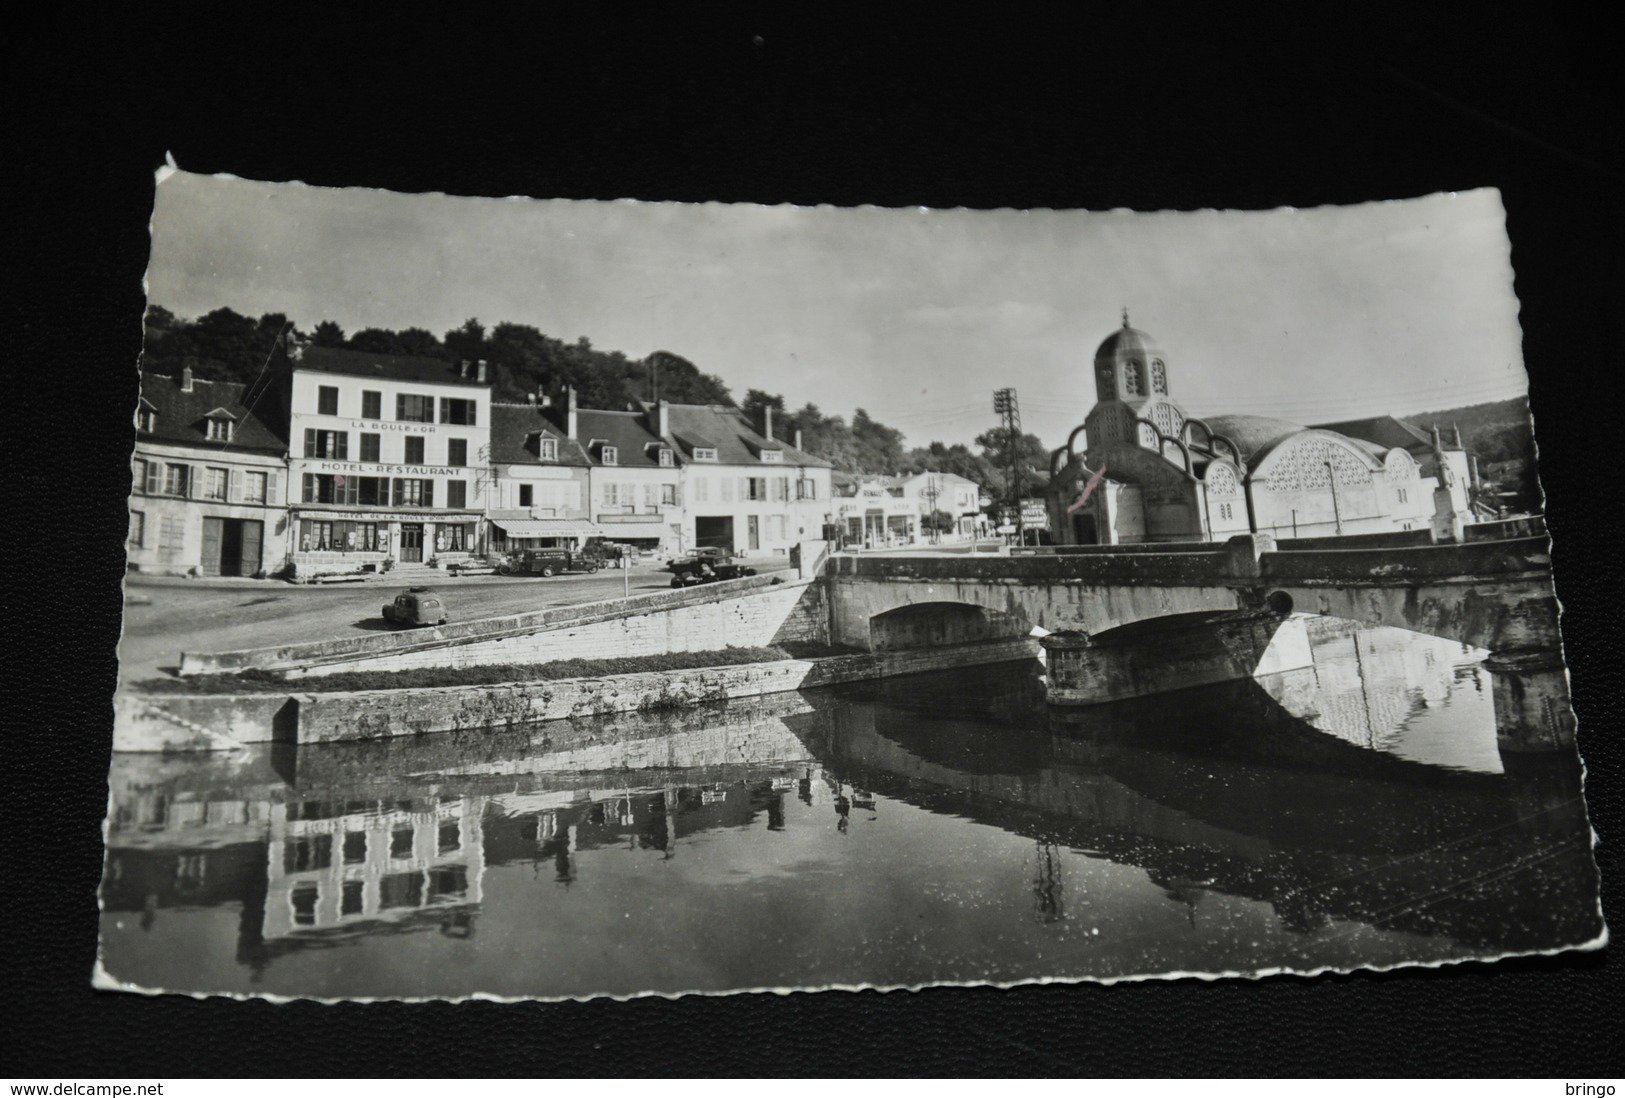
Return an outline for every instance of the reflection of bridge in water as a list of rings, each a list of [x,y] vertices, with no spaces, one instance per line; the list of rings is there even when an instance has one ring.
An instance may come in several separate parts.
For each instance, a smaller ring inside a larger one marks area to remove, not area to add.
[[[1594,905],[1595,875],[1576,762],[1547,760],[1521,768],[1516,776],[1448,770],[1329,737],[1290,711],[1259,682],[1236,682],[1070,713],[1045,712],[1036,676],[1002,678],[1003,689],[966,691],[962,671],[953,683],[934,675],[867,685],[862,702],[847,700],[790,722],[831,771],[897,800],[1030,836],[1036,841],[1035,904],[1055,918],[1065,851],[1139,867],[1196,916],[1203,893],[1216,892],[1269,902],[1285,926],[1310,931],[1335,919],[1452,938],[1474,948],[1515,951],[1555,940],[1584,941],[1601,928]]]

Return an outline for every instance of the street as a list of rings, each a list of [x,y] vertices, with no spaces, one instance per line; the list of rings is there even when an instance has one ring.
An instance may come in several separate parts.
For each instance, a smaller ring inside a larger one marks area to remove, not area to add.
[[[193,580],[132,574],[127,578],[123,636],[120,645],[122,683],[155,677],[178,665],[182,651],[225,651],[339,637],[362,631],[387,629],[379,611],[408,585],[384,580],[328,585],[296,585],[278,581],[228,580]],[[452,620],[463,621],[617,598],[629,589],[632,593],[668,590],[672,576],[653,564],[634,567],[628,576],[617,570],[549,578],[484,576],[440,579],[432,586],[446,597]],[[764,574],[789,568],[785,558],[764,558],[750,563]]]

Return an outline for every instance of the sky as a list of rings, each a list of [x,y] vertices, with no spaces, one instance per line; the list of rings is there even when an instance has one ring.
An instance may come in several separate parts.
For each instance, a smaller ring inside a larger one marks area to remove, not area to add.
[[[1353,206],[1263,211],[1128,212],[888,209],[475,198],[251,181],[165,169],[158,174],[148,300],[191,319],[223,306],[247,315],[284,312],[307,332],[325,318],[346,329],[419,327],[440,335],[470,319],[531,325],[551,336],[640,357],[656,350],[672,351],[725,380],[738,400],[754,387],[849,418],[857,407],[905,433],[907,445],[965,442],[995,425],[992,390],[1015,387],[1024,428],[1057,446],[1093,406],[1093,352],[1128,317],[1153,337],[1168,364],[1170,394],[1192,414],[1251,413],[1313,423],[1386,413],[1411,414],[1518,395],[1527,391],[1504,210],[1491,189]]]

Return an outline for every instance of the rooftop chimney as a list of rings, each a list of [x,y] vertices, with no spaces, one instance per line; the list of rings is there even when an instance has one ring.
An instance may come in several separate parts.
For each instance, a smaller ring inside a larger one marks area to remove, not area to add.
[[[669,406],[666,402],[657,400],[654,405],[655,433],[662,440],[666,439],[670,432],[669,415]]]
[[[181,373],[180,384],[181,391],[189,393],[193,391],[194,387],[193,380],[193,373],[190,366],[186,364],[183,368]]]
[[[536,394],[528,392],[526,394],[526,403],[532,405],[536,404]]]
[[[772,406],[764,404],[762,412],[762,434],[767,440],[772,441],[773,437]]]
[[[578,422],[575,389],[571,386],[566,385],[564,389],[563,404],[564,402],[566,433],[567,437],[574,439],[578,437]]]
[[[798,427],[795,429],[794,436],[794,445],[797,450],[803,450],[802,437],[802,429]]]
[[[487,360],[479,360],[477,363],[477,370],[476,381],[481,384],[487,383]]]
[[[470,362],[466,359],[461,359],[458,364],[459,378],[466,378],[469,373]]]
[[[550,407],[552,403],[551,398],[543,386],[538,385],[534,393],[530,395],[529,399],[538,406],[544,408]]]

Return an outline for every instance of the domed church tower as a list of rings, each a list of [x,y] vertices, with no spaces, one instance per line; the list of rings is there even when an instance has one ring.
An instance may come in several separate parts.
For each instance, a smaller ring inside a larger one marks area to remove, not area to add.
[[[1095,355],[1094,372],[1098,403],[1085,420],[1090,453],[1105,445],[1135,444],[1154,451],[1160,450],[1159,440],[1137,420],[1144,419],[1155,425],[1162,435],[1178,438],[1187,416],[1170,398],[1167,359],[1148,334],[1130,326],[1125,308],[1122,327],[1102,342]]]

